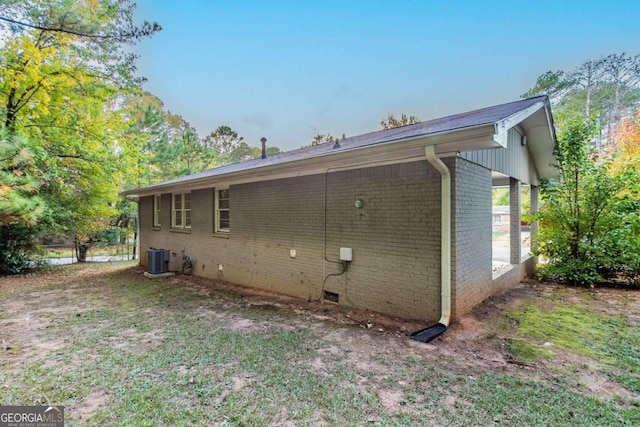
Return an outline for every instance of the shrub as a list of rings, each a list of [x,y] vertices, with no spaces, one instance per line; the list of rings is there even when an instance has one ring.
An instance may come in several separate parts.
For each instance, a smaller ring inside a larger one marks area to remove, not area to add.
[[[621,279],[638,286],[640,267],[640,202],[633,187],[638,185],[637,175],[630,171],[614,173],[610,167],[612,158],[596,155],[589,147],[595,129],[592,123],[578,118],[568,118],[565,123],[564,130],[558,134],[557,154],[560,180],[542,183],[541,191],[543,203],[537,218],[541,223],[536,254],[541,256],[549,262],[541,271],[544,277],[577,285],[588,285],[613,279]]]

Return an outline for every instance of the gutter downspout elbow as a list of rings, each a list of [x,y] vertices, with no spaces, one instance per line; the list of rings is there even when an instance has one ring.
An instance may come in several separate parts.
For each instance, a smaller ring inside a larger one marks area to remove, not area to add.
[[[451,175],[449,169],[435,153],[435,146],[425,146],[425,156],[428,162],[437,169],[441,176],[441,316],[439,323],[445,326],[449,325],[451,317]]]

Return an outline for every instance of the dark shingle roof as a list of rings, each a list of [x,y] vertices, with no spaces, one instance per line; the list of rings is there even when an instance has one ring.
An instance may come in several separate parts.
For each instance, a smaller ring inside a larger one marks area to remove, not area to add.
[[[338,140],[341,148],[333,149],[334,143],[326,143],[281,153],[269,156],[265,159],[255,159],[239,163],[228,165],[189,175],[146,187],[151,188],[186,182],[202,178],[219,176],[231,173],[291,162],[328,155],[336,152],[363,148],[369,146],[431,135],[455,130],[496,123],[509,117],[541,101],[548,102],[546,96],[541,96],[489,107],[414,124],[386,130],[382,130]],[[124,193],[133,193],[133,190]]]

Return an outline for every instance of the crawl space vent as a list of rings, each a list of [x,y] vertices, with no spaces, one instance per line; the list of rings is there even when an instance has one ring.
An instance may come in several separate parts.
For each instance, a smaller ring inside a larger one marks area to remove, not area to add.
[[[323,293],[323,300],[329,302],[338,303],[339,301],[339,294],[333,292],[325,291]]]

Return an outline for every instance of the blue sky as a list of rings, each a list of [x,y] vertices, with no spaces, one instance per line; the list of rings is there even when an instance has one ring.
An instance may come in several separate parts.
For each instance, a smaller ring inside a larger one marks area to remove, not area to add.
[[[203,136],[223,124],[235,129],[251,145],[258,146],[263,135],[272,144],[288,151],[309,143],[316,133],[356,135],[380,129],[379,123],[388,113],[417,115],[424,120],[515,100],[535,83],[536,77],[549,70],[569,70],[585,61],[613,53],[640,54],[640,0],[582,1],[454,1],[320,1],[252,1],[138,0],[137,20],[158,21],[164,30],[138,45],[139,73],[149,79],[144,88],[164,101],[165,108],[186,118]]]

